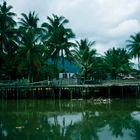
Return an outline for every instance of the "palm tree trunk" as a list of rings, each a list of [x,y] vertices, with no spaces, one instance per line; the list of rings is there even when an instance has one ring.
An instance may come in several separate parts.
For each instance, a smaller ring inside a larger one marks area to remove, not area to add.
[[[1,53],[3,50],[2,47],[3,47],[2,43],[3,45],[2,41],[2,37],[0,35],[0,49]]]
[[[57,78],[57,60],[54,60],[53,64],[54,66],[54,73],[56,80]]]
[[[32,71],[33,73],[32,68],[32,64],[29,64],[29,65],[28,78],[30,83],[33,82],[33,77],[32,74],[33,76]]]
[[[64,65],[65,61],[64,63],[64,57],[63,50],[61,50],[61,56],[62,62],[62,66],[64,69]]]
[[[84,78],[84,84],[87,78],[87,69],[85,69]]]
[[[3,36],[1,34],[0,43],[1,41],[0,46],[1,44],[0,49],[0,50],[3,54],[4,47]]]

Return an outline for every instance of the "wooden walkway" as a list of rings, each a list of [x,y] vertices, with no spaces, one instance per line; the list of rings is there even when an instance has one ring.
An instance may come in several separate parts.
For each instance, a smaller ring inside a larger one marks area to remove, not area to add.
[[[38,87],[43,88],[57,88],[55,87],[60,88],[79,88],[83,87],[84,88],[91,87],[95,88],[93,87],[107,87],[116,86],[120,87],[125,86],[140,86],[140,80],[126,80],[128,81],[124,80],[112,80],[110,81],[102,81],[101,83],[95,84],[56,84],[46,81],[37,82],[24,84],[25,83],[0,83],[0,89],[13,88],[40,88]]]
[[[137,80],[133,81],[119,80],[115,80],[117,81],[102,81],[102,82],[98,84],[94,84],[74,85],[54,85],[52,82],[51,84],[47,81],[31,83],[26,84],[18,83],[10,83],[0,84],[0,98],[14,98],[18,99],[23,98],[46,98],[57,99],[64,98],[62,99],[84,98],[97,98],[101,97],[106,98],[116,98],[128,96],[136,97],[140,97],[140,81]]]

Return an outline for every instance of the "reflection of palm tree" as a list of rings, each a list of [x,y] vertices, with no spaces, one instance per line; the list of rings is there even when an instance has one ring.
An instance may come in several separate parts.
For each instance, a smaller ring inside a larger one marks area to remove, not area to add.
[[[126,112],[122,112],[122,111],[120,112],[116,111],[118,112],[113,111],[111,114],[110,112],[108,117],[107,115],[108,121],[108,122],[111,132],[112,130],[112,135],[114,135],[117,139],[120,135],[120,137],[123,137],[124,133],[123,135],[123,130],[125,129],[129,129],[131,127],[130,124],[131,120],[131,116],[127,114],[130,114]]]
[[[134,139],[135,140],[140,140],[140,123],[137,121],[133,121],[132,124],[131,128],[132,126],[132,132],[130,134]]]
[[[92,113],[88,112],[86,112],[83,114],[83,117],[82,126],[83,124],[82,128],[84,128],[81,133],[83,135],[80,135],[84,138],[82,139],[88,139],[86,140],[91,139],[95,138],[94,139],[94,140],[98,140],[99,138],[97,134],[97,133],[101,131],[101,127],[105,126],[104,125],[103,121],[99,120],[102,119],[96,116]]]
[[[105,125],[105,122],[104,122],[102,117],[97,116],[93,113],[89,112],[85,112],[83,113],[83,117],[82,121],[72,124],[69,126],[67,128],[66,134],[68,138],[72,138],[74,137],[75,139],[88,140],[95,139],[93,140],[98,140],[99,138],[97,133],[100,132],[101,132],[101,127],[102,129]]]
[[[59,112],[58,106],[57,108],[52,101],[46,102],[38,101],[34,103],[38,103],[36,104],[32,104],[35,102],[30,102],[24,101],[19,103],[19,108],[20,112],[16,112],[14,108],[12,109],[14,112],[13,111],[12,113],[10,108],[10,112],[0,113],[0,118],[1,122],[0,127],[0,135],[2,140],[5,137],[1,134],[2,130],[7,130],[9,139],[38,139],[65,140],[77,139],[86,140],[99,140],[102,133],[107,126],[109,126],[112,133],[112,137],[123,137],[123,133],[126,130],[131,133],[131,139],[134,138],[134,140],[139,140],[140,137],[139,132],[140,128],[140,124],[132,119],[128,110],[128,112],[124,111],[124,108],[122,110],[109,112],[104,110],[107,107],[101,106],[92,106],[91,105],[92,109],[88,106],[88,109],[90,109],[93,111],[87,111],[82,113],[82,116],[80,121],[74,122],[74,121],[69,124],[66,121],[69,117],[65,119],[65,115],[61,112],[62,113],[57,113]],[[67,103],[62,102],[62,111],[66,112],[65,108],[69,109],[69,101],[67,105]],[[59,117],[61,116],[63,119],[63,114],[64,116],[63,123],[60,123]],[[27,104],[27,110],[23,112],[24,108],[24,104]],[[78,110],[76,107],[74,111],[81,111],[81,109],[79,106]],[[100,109],[101,111],[97,113],[96,114],[93,110],[97,110]],[[53,105],[53,111],[57,110],[58,112],[53,112],[51,114],[52,108]],[[49,108],[49,113],[45,111]],[[79,105],[76,101],[75,106]],[[33,109],[36,108],[33,112],[31,110]],[[87,105],[88,104],[84,104],[84,106]],[[128,109],[127,106],[125,109]],[[117,108],[113,108],[114,110]],[[126,138],[125,136],[124,134],[124,138]]]

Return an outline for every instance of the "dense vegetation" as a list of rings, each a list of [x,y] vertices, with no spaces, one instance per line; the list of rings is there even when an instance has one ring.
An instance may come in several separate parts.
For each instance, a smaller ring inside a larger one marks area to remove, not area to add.
[[[0,79],[2,80],[6,79],[13,80],[24,78],[29,79],[30,82],[43,80],[57,78],[59,72],[66,72],[65,67],[65,60],[69,61],[80,68],[80,72],[76,75],[81,78],[88,79],[93,78],[100,79],[104,79],[108,77],[109,74],[112,79],[117,79],[118,74],[129,74],[132,70],[132,65],[129,60],[134,57],[138,59],[138,65],[140,70],[140,33],[130,36],[130,38],[127,42],[127,47],[117,48],[112,48],[105,52],[104,56],[99,55],[94,47],[95,41],[90,41],[87,39],[82,39],[79,41],[71,41],[75,39],[75,34],[71,29],[66,26],[69,22],[69,20],[62,16],[58,16],[53,14],[51,17],[48,16],[46,21],[40,25],[38,24],[39,18],[35,11],[27,13],[29,14],[22,13],[20,19],[18,16],[18,22],[16,19],[16,13],[12,12],[13,7],[8,5],[5,1],[0,6]],[[62,62],[62,67],[58,66],[58,62]]]

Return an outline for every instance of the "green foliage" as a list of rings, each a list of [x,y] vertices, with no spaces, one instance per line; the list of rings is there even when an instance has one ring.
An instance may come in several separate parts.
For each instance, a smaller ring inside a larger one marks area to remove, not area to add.
[[[40,38],[40,34],[38,34],[37,30],[32,28],[30,28],[26,33],[25,31],[21,34],[20,39],[21,37],[20,43],[20,47],[18,51],[17,59],[20,63],[19,64],[19,69],[20,69],[25,66],[28,68],[28,74],[30,81],[32,81],[34,76],[34,72],[37,72],[37,69],[41,67],[42,57],[44,46],[39,43]]]
[[[54,78],[55,78],[54,68],[55,69],[57,68],[52,65],[44,65],[41,67],[40,68],[38,71],[39,74],[38,79],[39,80],[47,80],[45,79],[50,80]]]
[[[44,33],[43,42],[48,46],[50,54],[51,57],[54,62],[55,65],[57,65],[57,62],[60,57],[62,58],[62,63],[64,66],[64,57],[69,57],[71,54],[70,49],[73,45],[74,47],[74,43],[70,42],[69,40],[75,37],[75,36],[71,29],[70,28],[66,28],[65,26],[69,21],[62,16],[58,17],[58,16],[53,14],[52,17],[47,17],[48,21],[46,24],[46,22],[42,24],[42,26]]]
[[[94,79],[99,80],[104,79],[104,81],[107,77],[107,72],[109,71],[106,71],[104,63],[104,59],[103,56],[99,56],[95,58],[93,66],[93,70],[92,75],[94,78]]]
[[[24,29],[25,30],[29,29],[30,28],[37,28],[38,27],[37,23],[38,24],[39,19],[37,15],[36,16],[35,11],[31,12],[30,11],[28,15],[27,15],[24,13],[20,14],[22,15],[22,19],[21,17],[19,23],[20,24],[20,28]]]
[[[15,63],[15,57],[17,50],[18,46],[17,41],[17,36],[18,32],[16,28],[16,22],[14,20],[14,16],[15,18],[16,14],[12,12],[11,11],[13,7],[6,4],[5,0],[2,5],[0,3],[0,55],[1,65],[0,63],[1,68],[1,72],[0,76],[5,75],[7,75],[4,77],[9,77],[10,80],[13,75],[14,75],[15,71],[16,64]]]
[[[127,40],[127,44],[128,42],[127,46],[129,50],[132,57],[137,58],[138,58],[138,66],[140,71],[140,32],[134,35],[131,35],[129,40]]]
[[[80,40],[80,42],[76,41],[76,44],[77,48],[73,51],[73,58],[76,64],[80,67],[81,71],[80,75],[82,75],[80,76],[85,78],[83,79],[88,79],[91,75],[93,68],[95,58],[96,54],[96,50],[91,48],[93,44],[94,46],[95,42],[96,41],[91,42],[86,39],[82,39],[84,40]]]
[[[0,49],[1,51],[5,50],[3,51],[8,51],[10,48],[12,43],[13,46],[15,44],[14,40],[15,41],[16,30],[14,28],[16,24],[16,23],[13,18],[17,15],[16,14],[12,12],[11,13],[11,9],[14,7],[10,6],[7,6],[7,3],[5,2],[3,2],[3,5],[0,5]]]
[[[113,49],[109,49],[105,54],[104,60],[103,64],[104,62],[103,66],[106,71],[106,72],[110,73],[113,79],[116,79],[117,74],[122,73],[126,73],[130,72],[131,69],[129,60],[130,58],[130,56],[128,52],[123,48],[111,48]]]
[[[14,79],[25,77],[30,79],[30,81],[37,80],[41,80],[56,78],[59,72],[65,72],[64,64],[66,59],[70,61],[74,61],[79,67],[81,69],[80,76],[85,79],[90,79],[92,76],[96,79],[101,79],[105,78],[107,73],[111,73],[112,78],[116,78],[118,73],[128,73],[131,71],[129,59],[133,57],[138,58],[138,63],[140,68],[140,60],[139,62],[140,54],[140,33],[130,36],[130,40],[126,41],[128,42],[127,48],[128,46],[130,53],[129,53],[124,49],[117,49],[113,48],[109,50],[105,53],[105,57],[96,57],[96,50],[91,47],[95,44],[95,41],[88,41],[88,39],[83,39],[75,42],[71,41],[75,36],[71,28],[68,27],[69,20],[62,16],[58,16],[54,14],[47,17],[47,22],[42,23],[40,27],[38,24],[39,20],[38,16],[35,11],[27,13],[22,13],[18,23],[15,20],[16,14],[12,10],[13,7],[8,5],[5,1],[0,5],[0,68],[0,77],[1,79],[5,78]],[[58,60],[62,62],[63,68],[57,67]],[[48,62],[51,58],[52,63],[48,65]],[[2,76],[5,75],[5,77]]]

